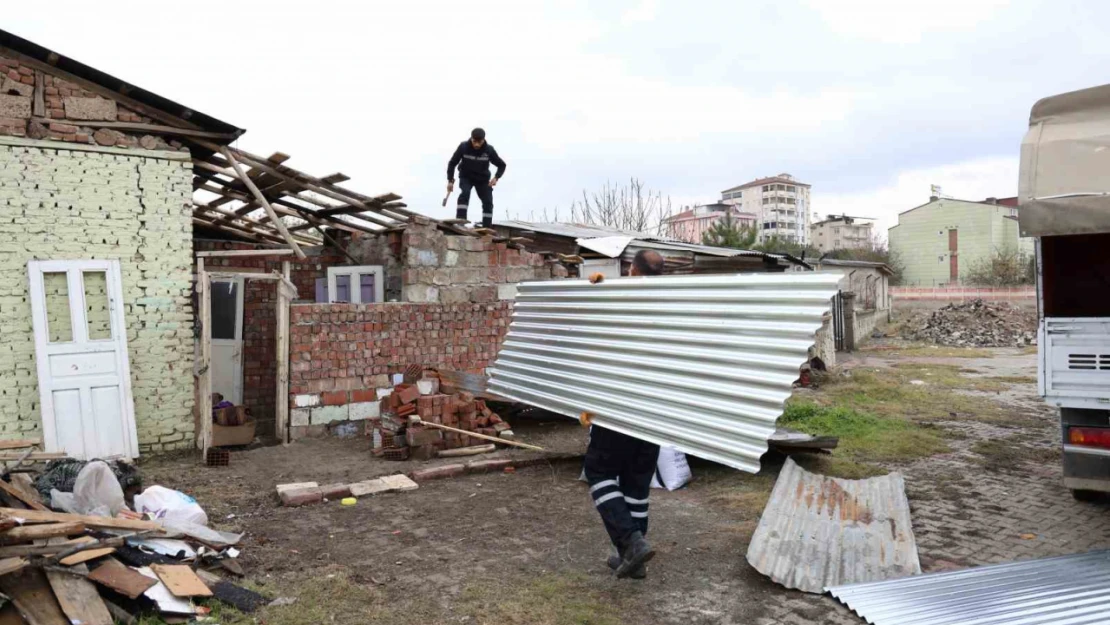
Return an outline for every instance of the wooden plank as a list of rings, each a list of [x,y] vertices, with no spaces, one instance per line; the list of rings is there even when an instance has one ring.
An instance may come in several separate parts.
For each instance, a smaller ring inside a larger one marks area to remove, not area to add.
[[[188,565],[175,565],[153,564],[150,568],[173,595],[177,597],[211,596],[212,592],[208,587],[193,571]]]
[[[147,577],[112,558],[107,558],[104,563],[90,572],[88,579],[113,590],[131,599],[135,599],[142,595],[146,590],[157,584],[157,580]]]
[[[21,449],[29,447],[38,446],[42,444],[42,438],[31,438],[29,439],[10,439],[0,440],[0,450]]]
[[[197,277],[201,290],[200,294],[201,320],[201,372],[199,388],[200,395],[199,416],[201,426],[200,439],[200,447],[202,451],[201,462],[206,462],[208,448],[211,444],[212,424],[211,369],[211,344],[212,336],[211,319],[210,280],[204,268],[204,258],[197,258]]]
[[[272,273],[249,273],[241,274],[231,271],[218,271],[207,272],[210,279],[233,278],[241,278],[253,280],[280,280],[281,277]]]
[[[169,126],[135,122],[102,121],[92,120],[82,120],[71,122],[65,120],[51,119],[35,114],[31,119],[44,124],[65,122],[93,128],[108,128],[141,132],[148,134],[170,135],[194,137],[213,139],[224,141],[233,141],[238,135],[231,133],[223,133],[180,128]]]
[[[268,256],[282,256],[295,254],[292,249],[275,249],[273,250],[230,250],[208,251],[197,252],[195,256],[199,258],[222,257]]]
[[[47,570],[46,576],[62,611],[74,625],[114,625],[112,617],[101,598],[95,585],[84,577],[55,570]],[[88,571],[84,564],[73,566],[74,573],[87,573]]]
[[[273,230],[268,228],[266,223],[244,215],[240,216],[231,211],[215,206],[215,201],[207,204],[194,202],[194,214],[203,213],[202,217],[212,219],[215,225],[224,223],[236,226],[262,235],[273,236]],[[310,245],[315,242],[302,235],[299,241]]]
[[[256,234],[242,230],[233,227],[206,221],[194,215],[192,219],[194,224],[200,225],[211,228],[233,233],[244,238],[249,241],[257,243],[272,243],[277,241],[273,241],[268,237],[263,238]]]
[[[122,625],[136,625],[138,622],[133,615],[112,601],[102,598],[102,600],[112,616]],[[1,621],[0,625],[4,625]]]
[[[7,508],[0,508],[0,514],[21,518],[30,523],[63,523],[70,522],[83,523],[87,528],[108,529],[122,529],[136,531],[148,531],[162,533],[163,529],[160,523],[144,520],[83,515],[32,510],[27,510]]]
[[[31,625],[71,625],[60,606],[43,571],[32,567],[14,574],[0,576],[0,591],[7,595],[26,621]]]
[[[28,625],[19,612],[12,603],[8,602],[0,609],[0,625]]]
[[[22,557],[13,557],[9,558],[0,559],[0,576],[18,571],[24,568],[28,565],[28,561]]]
[[[22,454],[14,452],[0,452],[0,461],[17,461],[22,459],[28,461],[51,460],[68,458],[67,454],[63,452],[34,452],[30,454],[25,458],[22,458]]]
[[[289,405],[289,322],[290,304],[289,299],[281,295],[282,285],[278,284],[277,304],[277,382],[275,410],[275,433],[283,445],[288,444],[289,438],[287,429]],[[291,278],[291,262],[282,260],[282,275],[287,280]]]
[[[64,566],[71,566],[79,564],[103,557],[111,554],[116,551],[114,547],[108,547],[97,549],[90,549],[76,553],[60,560],[59,563]],[[98,542],[97,540],[89,536],[84,536],[77,539],[63,543],[63,547],[68,548],[73,546],[87,543]]]
[[[229,162],[239,177],[265,209],[271,221],[300,259],[305,259],[306,256],[278,216],[269,202],[250,178],[246,174],[242,167],[225,146],[221,146],[220,151]]]
[[[20,501],[32,509],[46,511],[50,509],[29,496],[20,489],[0,479],[0,490]]]
[[[85,533],[85,526],[79,522],[62,522],[15,527],[0,534],[0,542],[7,544],[24,542],[55,537],[63,537]]]
[[[34,480],[30,474],[22,472],[10,473],[11,485],[22,493],[23,497],[41,504],[42,500],[41,495],[34,485]]]

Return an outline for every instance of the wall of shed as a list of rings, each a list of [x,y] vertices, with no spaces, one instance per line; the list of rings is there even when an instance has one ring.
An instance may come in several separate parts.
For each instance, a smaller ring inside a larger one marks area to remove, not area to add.
[[[27,267],[29,260],[118,259],[121,266],[124,308],[139,445],[142,452],[191,447],[193,428],[193,308],[191,302],[191,165],[186,154],[171,152],[129,153],[112,148],[81,151],[63,143],[10,140],[0,137],[0,437],[40,436],[41,421]]]

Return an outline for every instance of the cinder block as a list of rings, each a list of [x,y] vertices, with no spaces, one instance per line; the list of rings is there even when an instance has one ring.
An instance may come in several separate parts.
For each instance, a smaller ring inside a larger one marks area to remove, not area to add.
[[[89,98],[85,97],[68,97],[63,100],[65,113],[68,119],[83,120],[117,121],[117,106],[114,100],[96,97]]]
[[[378,401],[363,402],[353,403],[348,405],[349,413],[349,419],[353,421],[357,420],[374,419],[380,417],[380,405]]]
[[[517,290],[517,286],[514,284],[497,284],[497,300],[515,300]]]
[[[340,406],[324,406],[311,409],[311,425],[325,425],[337,421],[341,421],[348,420],[349,416],[348,405]]]
[[[314,394],[299,394],[294,396],[294,405],[299,408],[305,408],[314,407],[320,405],[320,395]]]
[[[311,424],[311,410],[306,408],[301,408],[299,409],[294,409],[290,410],[290,422],[292,426],[306,426]]]

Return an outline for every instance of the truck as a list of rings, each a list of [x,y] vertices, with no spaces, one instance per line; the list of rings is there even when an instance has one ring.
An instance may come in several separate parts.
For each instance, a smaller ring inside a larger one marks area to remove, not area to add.
[[[1059,411],[1062,440],[1063,483],[1076,499],[1089,500],[1110,492],[1110,84],[1044,98],[1031,108],[1029,127],[1021,146],[1019,182],[1019,228],[1022,236],[1035,238],[1036,283],[1038,314],[1038,383],[1040,395]]]

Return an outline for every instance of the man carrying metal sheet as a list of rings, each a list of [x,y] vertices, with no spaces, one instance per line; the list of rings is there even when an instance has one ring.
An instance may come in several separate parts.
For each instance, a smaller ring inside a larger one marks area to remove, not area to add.
[[[659,446],[600,426],[592,426],[584,467],[585,475],[590,487],[590,493],[612,542],[613,550],[607,564],[615,570],[618,578],[643,579],[646,575],[646,563],[656,554],[645,538],[648,527],[648,500],[650,485],[658,460]],[[663,274],[664,260],[659,253],[642,249],[634,258],[629,276],[650,276]],[[603,280],[601,274],[596,274],[589,279],[595,285]],[[589,424],[589,415],[584,413],[582,419],[584,424]]]

